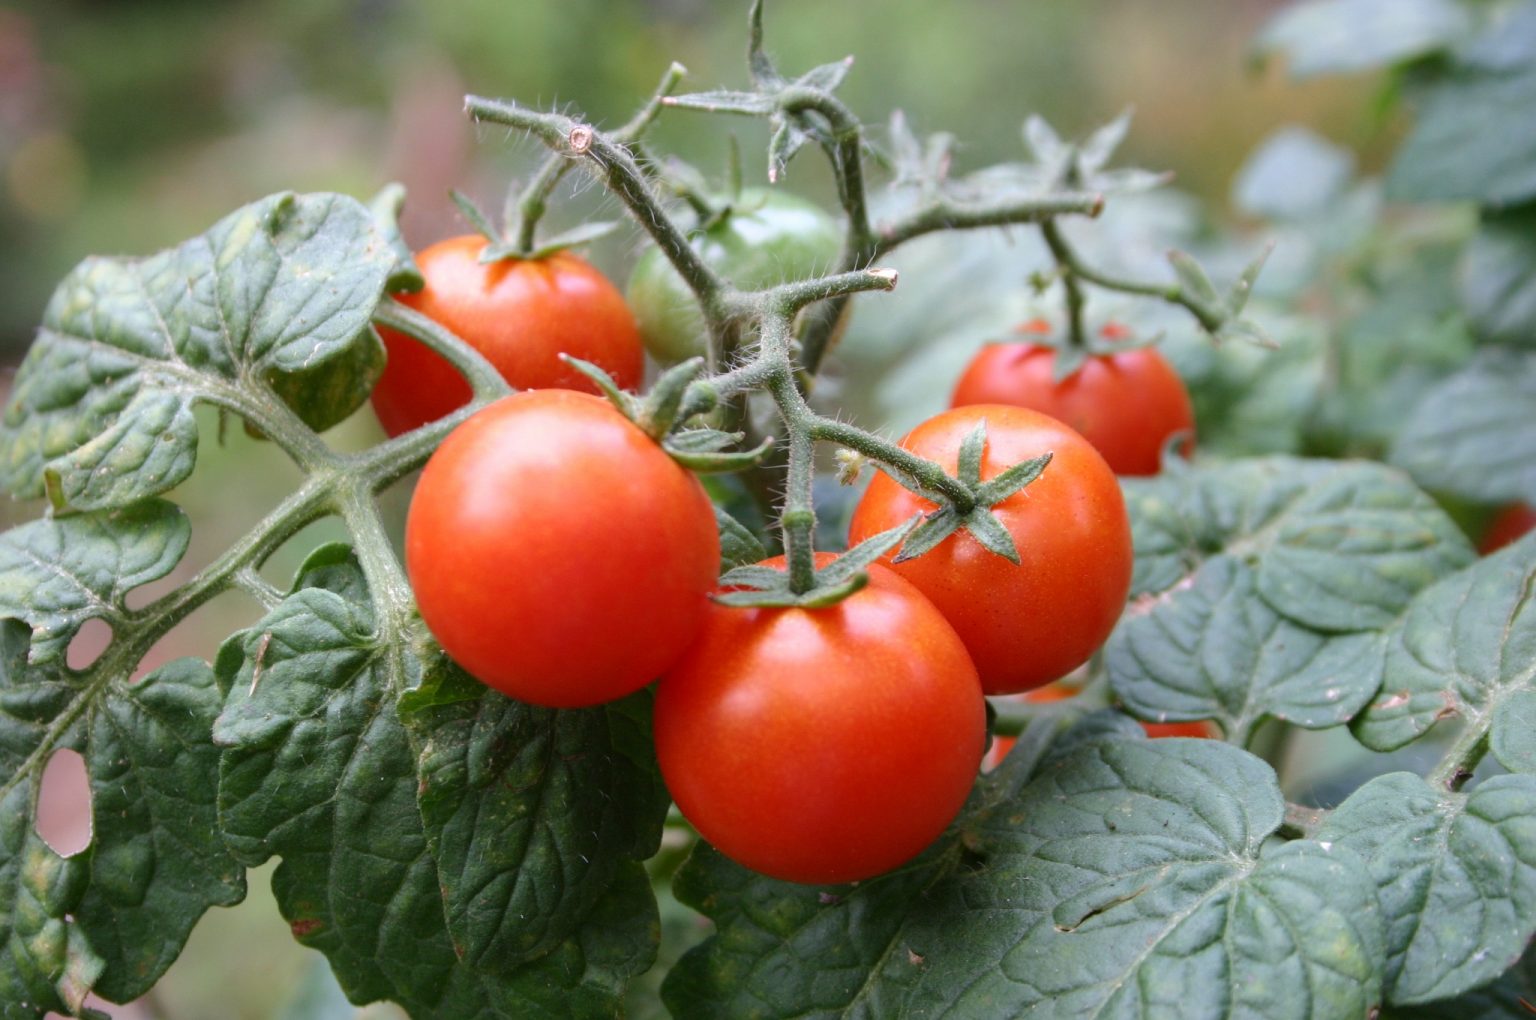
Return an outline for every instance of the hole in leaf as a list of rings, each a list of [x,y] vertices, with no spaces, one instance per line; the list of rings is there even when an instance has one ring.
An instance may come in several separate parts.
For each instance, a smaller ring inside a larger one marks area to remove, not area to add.
[[[66,663],[72,670],[83,670],[89,668],[111,644],[114,636],[111,626],[106,622],[98,618],[90,618],[82,625],[68,646],[66,653]]]
[[[67,857],[79,853],[89,845],[91,838],[91,797],[87,768],[81,754],[69,749],[59,749],[53,753],[44,769],[35,824],[38,835],[59,854]]]

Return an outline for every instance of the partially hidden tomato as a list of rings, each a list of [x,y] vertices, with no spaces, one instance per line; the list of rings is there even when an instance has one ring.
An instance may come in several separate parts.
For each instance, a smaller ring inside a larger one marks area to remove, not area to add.
[[[951,406],[991,403],[1014,404],[1039,411],[1065,422],[1091,442],[1118,475],[1153,475],[1159,471],[1163,450],[1172,437],[1183,432],[1189,437],[1180,443],[1181,452],[1187,457],[1193,450],[1194,415],[1190,398],[1180,377],[1154,347],[1139,347],[1113,353],[1090,354],[1074,372],[1060,381],[1054,377],[1058,349],[1052,345],[1030,342],[988,343],[968,365],[953,391]],[[1124,328],[1112,324],[1103,331],[1108,340],[1125,336]],[[1037,333],[1039,320],[1034,320],[1023,331]]]
[[[746,189],[721,218],[691,238],[691,244],[706,263],[740,289],[757,289],[823,274],[834,266],[842,247],[842,234],[834,220],[816,204],[780,190]],[[626,290],[647,350],[661,363],[670,364],[706,353],[707,341],[703,313],[693,292],[659,248],[647,249],[636,262]]]
[[[722,853],[748,868],[776,878],[805,883],[836,883],[863,879],[888,871],[915,856],[940,835],[962,807],[979,768],[986,735],[984,700],[974,667],[954,630],[919,592],[879,564],[869,568],[869,585],[833,607],[815,609],[712,607],[694,648],[659,682],[653,716],[656,748],[663,777],[682,814]]]
[[[1220,732],[1214,723],[1207,721],[1156,723],[1143,721],[1139,724],[1151,739],[1175,737],[1213,739],[1220,737]],[[1031,703],[1045,703],[1069,699],[1076,696],[1080,689],[1063,681],[1059,681],[1016,696],[1020,700]],[[987,752],[983,766],[984,770],[989,771],[998,767],[1017,742],[1017,738],[1009,736],[995,736]]]
[[[1492,518],[1478,543],[1478,549],[1481,554],[1487,555],[1515,542],[1536,527],[1536,508],[1522,503],[1517,503],[1505,507]]]
[[[566,390],[530,390],[509,396],[476,413],[450,433],[425,466],[409,508],[405,541],[406,565],[423,619],[446,652],[477,679],[517,699],[545,706],[578,708],[629,694],[659,676],[688,648],[703,621],[719,563],[718,530],[712,506],[697,478],[674,462],[656,442],[602,399]]]
[[[975,405],[949,410],[921,424],[901,441],[902,446],[955,472],[961,443],[979,423],[985,422],[988,436],[980,474],[984,481],[1018,463],[1049,452],[1054,456],[1039,478],[992,509],[1014,540],[1021,562],[1017,565],[987,550],[966,531],[956,532],[930,551],[892,567],[925,594],[951,622],[970,651],[988,695],[1014,693],[1038,687],[1067,675],[1103,644],[1120,616],[1130,587],[1132,563],[1130,526],[1117,478],[1085,438],[1052,417],[1024,408],[1001,405]],[[850,542],[856,543],[936,508],[932,502],[907,490],[885,474],[877,474],[856,506],[850,525]]]
[[[483,236],[469,235],[448,239],[424,249],[415,257],[426,283],[421,292],[398,295],[398,299],[449,329],[486,357],[511,386],[519,389],[560,388],[597,393],[594,383],[558,358],[562,353],[598,364],[624,389],[637,388],[643,377],[644,355],[636,322],[618,289],[586,260],[568,250],[535,259],[509,258],[483,265],[478,259],[487,242]],[[394,436],[447,415],[471,400],[471,387],[445,359],[414,339],[389,329],[379,329],[389,359],[372,395],[374,409],[387,434]]]

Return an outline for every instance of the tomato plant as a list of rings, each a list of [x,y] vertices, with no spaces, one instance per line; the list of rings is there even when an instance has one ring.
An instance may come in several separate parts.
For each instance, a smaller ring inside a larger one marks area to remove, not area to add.
[[[757,289],[788,281],[817,277],[835,264],[842,245],[842,234],[834,220],[815,204],[781,190],[756,188],[744,190],[691,235],[690,243],[706,263],[740,288]],[[649,248],[637,259],[625,292],[636,317],[645,347],[657,360],[667,365],[706,353],[708,346],[704,317],[696,296],[660,249]]]
[[[649,437],[600,398],[554,388],[516,393],[478,412],[450,435],[428,461],[411,502],[405,541],[407,570],[423,617],[442,647],[473,675],[514,698],[540,705],[578,707],[616,699],[651,681],[683,653],[699,628],[720,557],[714,514],[701,485]]]
[[[509,202],[516,220],[489,270],[465,253],[466,277],[564,266],[534,254],[600,236],[600,223],[534,243],[566,173],[630,218],[629,251],[653,247],[688,288],[708,354],[666,366],[643,391],[600,353],[563,362],[598,393],[512,387],[473,330],[403,294],[434,267],[403,240],[397,187],[366,203],[344,195],[273,193],[157,255],[86,259],[58,285],[0,416],[0,486],[49,510],[0,538],[0,1012],[28,1020],[140,999],[169,971],[205,912],[243,899],[248,870],[271,863],[271,896],[294,939],[326,959],[305,1001],[395,1002],[417,1019],[550,1017],[1049,1016],[1520,1018],[1536,993],[1536,676],[1536,537],[1480,557],[1446,509],[1535,502],[1536,159],[1517,115],[1536,104],[1536,3],[1318,1],[1284,8],[1257,46],[1312,72],[1393,65],[1416,101],[1378,181],[1337,145],[1302,129],[1278,131],[1247,160],[1232,191],[1242,229],[1196,214],[1159,173],[1111,165],[1128,117],[1073,140],[1028,117],[1020,157],[972,170],[949,135],[866,125],[840,95],[848,60],[786,74],[765,50],[762,4],[751,5],[747,85],[682,94],[680,67],[618,128],[477,95],[462,104],[486,139],[549,149]],[[1199,409],[1200,449],[1173,471],[1117,478],[1090,442],[1056,419],[1010,404],[941,408],[957,365],[1003,322],[1059,321],[1056,360],[1133,353],[1088,323],[1160,341]],[[682,171],[648,129],[658,117],[762,119],[768,183],[824,160],[841,236],[831,260],[756,286],[706,255]],[[384,361],[380,329],[411,338],[468,385],[467,403],[386,439],[322,434],[367,403]],[[47,843],[45,773],[65,751],[80,755],[89,789],[89,847],[66,855]],[[249,475],[280,459],[293,487],[221,550],[208,507],[241,499],[210,464]],[[144,668],[184,622],[227,593],[245,617],[216,650]],[[280,583],[272,560],[324,520],[337,533]],[[401,557],[381,494],[419,475]],[[1205,728],[1213,740],[1150,740],[1149,719]],[[977,776],[987,719],[1007,759]],[[1067,702],[1047,682],[1070,671],[1083,692]],[[491,315],[526,339],[540,317]],[[74,643],[94,622],[100,654]]]
[[[712,607],[701,638],[658,685],[654,722],[658,760],[669,789],[685,817],[721,852],[758,872],[795,882],[840,883],[872,877],[906,862],[930,844],[956,816],[976,775],[985,738],[983,699],[975,668],[951,626],[916,589],[876,564],[867,587],[834,606],[823,608]],[[783,569],[782,556],[764,566]]]
[[[971,405],[943,413],[918,426],[901,441],[903,448],[948,466],[957,465],[963,440],[981,424],[987,429],[980,477],[990,479],[1012,464],[1050,452],[1051,460],[1038,480],[992,509],[1017,546],[1019,563],[1012,563],[985,548],[973,535],[955,534],[922,556],[893,564],[893,568],[931,599],[960,634],[972,654],[988,694],[1014,693],[1049,684],[1083,663],[1105,640],[1119,618],[1131,583],[1131,533],[1119,486],[1104,460],[1084,438],[1051,417],[1023,408],[1001,405]],[[859,542],[935,505],[885,474],[875,478],[853,512],[850,539]]]
[[[533,258],[509,257],[481,263],[488,240],[476,234],[442,240],[414,256],[426,284],[418,292],[399,295],[399,300],[452,330],[489,360],[511,386],[522,389],[553,387],[598,392],[590,380],[560,360],[561,353],[593,362],[610,372],[622,388],[638,387],[643,372],[643,352],[635,321],[619,290],[588,262],[568,250]],[[415,339],[394,329],[379,329],[389,358],[372,395],[373,407],[387,434],[394,436],[443,417],[470,402],[471,387],[447,361]]]
[[[1156,349],[1149,346],[1086,354],[1068,374],[1059,375],[1058,362],[1066,355],[1053,345],[1024,342],[1001,342],[986,345],[967,366],[952,394],[951,406],[992,403],[1017,404],[1059,419],[1084,436],[1119,475],[1153,475],[1159,470],[1164,447],[1177,435],[1189,435],[1179,445],[1180,455],[1188,457],[1193,449],[1194,414],[1190,398],[1179,376]]]

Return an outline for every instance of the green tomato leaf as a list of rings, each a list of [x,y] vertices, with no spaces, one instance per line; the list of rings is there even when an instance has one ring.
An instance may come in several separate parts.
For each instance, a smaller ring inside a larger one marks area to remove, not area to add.
[[[1421,1003],[1451,997],[1493,980],[1519,959],[1536,926],[1536,776],[1498,776],[1482,781],[1469,795],[1439,790],[1412,773],[1391,773],[1368,782],[1331,813],[1316,838],[1355,851],[1366,860],[1377,886],[1387,934],[1387,964],[1384,984],[1390,1003]]]
[[[1258,37],[1256,48],[1260,54],[1285,54],[1292,74],[1298,77],[1365,71],[1429,54],[1455,43],[1471,28],[1467,11],[1452,0],[1313,0],[1289,5],[1273,18]]]
[[[1207,560],[1224,552],[1245,559],[1256,571],[1256,591],[1277,613],[1300,625],[1331,634],[1381,629],[1394,622],[1418,590],[1470,561],[1473,554],[1463,534],[1435,503],[1399,473],[1375,464],[1270,457],[1197,468],[1168,477],[1124,480],[1136,558],[1132,595],[1163,595],[1190,582]]]
[[[192,529],[182,510],[164,500],[151,500],[123,509],[83,515],[35,520],[0,534],[0,615],[24,621],[33,628],[31,659],[40,664],[59,660],[86,619],[99,618],[118,628],[127,621],[126,595],[134,588],[167,575],[185,554]]]
[[[70,641],[88,618],[104,619],[120,641],[135,623],[124,599],[133,588],[166,575],[184,554],[191,529],[180,510],[166,501],[150,500],[127,508],[32,522],[0,535],[0,615],[5,615],[5,681],[0,693],[0,723],[10,755],[7,788],[33,788],[52,753],[65,747],[83,754],[93,796],[93,843],[87,856],[90,887],[84,891],[74,937],[87,939],[103,970],[94,983],[101,994],[123,1002],[135,998],[152,985],[178,955],[193,925],[209,906],[236,903],[244,896],[243,873],[217,837],[215,776],[218,751],[208,738],[220,698],[211,669],[192,659],[170,663],[141,680],[132,681],[133,662],[116,655],[116,643],[86,672],[69,671],[62,660]]]
[[[380,190],[369,205],[379,234],[389,245],[394,261],[394,266],[387,279],[386,290],[391,293],[420,291],[426,282],[415,262],[413,253],[400,228],[399,221],[406,198],[406,188],[400,183],[390,183]]]
[[[1398,198],[1420,201],[1471,199],[1487,205],[1510,205],[1536,196],[1536,134],[1528,130],[1531,109],[1536,105],[1536,3],[1528,1],[1497,11],[1486,31],[1460,53],[1449,71],[1425,88],[1418,98],[1416,124],[1397,152],[1387,178],[1389,193]]]
[[[558,894],[553,909],[537,895],[580,875],[575,861],[559,861],[560,876],[553,856],[524,863],[516,905],[539,912],[523,920],[545,950],[485,972],[462,958],[445,912],[444,886],[470,874],[498,883],[504,876],[477,861],[501,850],[502,830],[474,829],[474,810],[537,809],[551,772],[577,774],[588,768],[616,776],[647,751],[630,706],[610,709],[608,748],[614,762],[520,761],[515,739],[536,737],[547,755],[557,747],[559,735],[507,728],[508,715],[486,714],[492,732],[467,735],[489,694],[456,672],[434,685],[435,697],[414,699],[407,713],[417,730],[431,736],[430,721],[472,737],[454,751],[428,746],[423,761],[437,770],[417,776],[417,753],[396,710],[387,648],[379,643],[359,568],[330,549],[311,563],[297,590],[255,627],[227,641],[217,662],[228,696],[213,733],[225,750],[220,766],[220,815],[229,847],[244,861],[283,858],[272,880],[280,909],[299,941],[324,952],[350,1000],[358,1003],[390,998],[422,1018],[611,1016],[629,977],[646,969],[654,952],[655,905],[637,865],[611,862],[649,837],[633,832],[605,850],[608,887],[576,891],[587,916],[573,917],[571,900]],[[455,926],[483,940],[500,929],[498,917],[465,917],[474,895],[456,884],[445,895],[459,906]],[[574,838],[568,832],[555,841],[531,822],[522,833],[531,857]],[[437,819],[430,844],[422,811]],[[522,780],[534,784],[524,789],[488,787]],[[445,853],[443,872],[431,854],[433,844]],[[650,804],[659,796],[639,775]],[[560,826],[573,819],[551,815],[544,820]],[[606,810],[634,808],[632,797]]]
[[[1365,1016],[1379,1000],[1384,951],[1373,882],[1363,862],[1351,852],[1305,841],[1265,850],[1284,812],[1274,774],[1264,762],[1233,747],[1208,741],[1119,739],[1104,736],[1047,761],[1018,796],[972,806],[955,833],[906,867],[854,887],[799,887],[756,877],[707,849],[698,851],[676,878],[677,895],[714,918],[717,934],[684,957],[663,986],[664,999],[678,1018],[784,1016],[970,1017],[974,1016],[1199,1018],[1241,1015],[1310,1018]]]
[[[465,965],[495,973],[536,958],[563,943],[580,925],[607,890],[625,858],[645,859],[655,853],[669,800],[657,772],[649,732],[649,692],[590,710],[560,711],[532,707],[482,688],[481,697],[407,713],[406,726],[418,751],[418,801],[430,850],[438,865],[450,933]]]
[[[1155,722],[1216,719],[1228,735],[1248,734],[1262,718],[1272,717],[1315,730],[1347,723],[1375,694],[1381,681],[1382,638],[1373,632],[1326,636],[1286,620],[1258,595],[1255,571],[1241,560],[1220,555],[1207,562],[1188,587],[1169,594],[1154,613],[1147,602],[1133,608],[1106,647],[1105,665],[1117,696],[1132,713]]]
[[[1348,723],[1374,696],[1381,682],[1387,630],[1396,624],[1418,592],[1473,559],[1464,535],[1436,504],[1398,473],[1375,464],[1310,461],[1276,457],[1194,468],[1159,478],[1124,480],[1136,557],[1131,608],[1109,643],[1105,664],[1117,694],[1135,714],[1152,721],[1218,719],[1229,735],[1247,735],[1263,717],[1277,717],[1311,729]]]
[[[1485,212],[1480,230],[1467,247],[1460,277],[1460,293],[1463,306],[1474,328],[1483,339],[1513,346],[1536,347],[1536,204],[1528,204],[1514,209]]]
[[[1532,705],[1526,696],[1536,690],[1536,539],[1528,538],[1430,587],[1415,599],[1399,626],[1393,629],[1386,655],[1382,691],[1356,724],[1356,735],[1367,747],[1389,751],[1415,740],[1445,718],[1460,718],[1467,727],[1484,731],[1493,726],[1497,739],[1495,748],[1502,765],[1521,772],[1532,766],[1528,735],[1514,732]]]
[[[1536,405],[1536,352],[1487,347],[1466,367],[1430,389],[1410,414],[1391,452],[1391,460],[1411,473],[1424,486],[1480,502],[1499,503],[1520,500],[1536,502],[1536,416],[1530,412]]]
[[[345,196],[280,194],[244,207],[177,248],[143,259],[87,259],[60,284],[46,310],[42,327],[18,374],[0,429],[0,484],[19,497],[51,496],[56,504],[88,509],[124,505],[169,489],[191,473],[196,455],[196,432],[190,406],[200,399],[237,412],[254,428],[269,431],[270,401],[251,380],[263,380],[294,403],[293,410],[310,425],[328,424],[364,402],[373,369],[359,370],[352,361],[378,361],[378,342],[368,322],[395,262],[368,209]],[[330,374],[349,380],[350,391],[340,393]]]
[[[175,961],[197,921],[210,906],[229,906],[245,898],[244,872],[219,839],[216,814],[218,749],[210,742],[210,730],[221,701],[212,670],[202,660],[184,659],[170,663],[135,683],[122,682],[88,714],[84,732],[92,801],[91,878],[77,909],[76,922],[107,965],[95,991],[113,1001],[125,1002],[143,995]]]
[[[0,622],[0,759],[9,780],[0,801],[0,937],[4,937],[5,951],[0,957],[0,999],[10,1011],[4,1015],[41,1019],[48,1010],[74,1015],[101,975],[104,963],[80,928],[69,920],[89,880],[90,861],[87,853],[62,858],[39,837],[34,826],[35,797],[45,761],[37,756],[50,742],[49,723],[70,700],[72,689],[56,668],[45,670],[26,665],[28,636],[26,626],[10,620]]]

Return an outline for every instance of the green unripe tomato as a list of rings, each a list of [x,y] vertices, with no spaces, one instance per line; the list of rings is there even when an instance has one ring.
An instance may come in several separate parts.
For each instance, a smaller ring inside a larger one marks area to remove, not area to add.
[[[692,245],[706,263],[740,289],[758,289],[824,274],[833,268],[842,248],[842,233],[835,221],[817,205],[791,194],[765,189],[746,189],[725,216],[692,237]],[[657,361],[667,365],[705,354],[707,342],[703,313],[694,293],[660,250],[652,246],[640,256],[628,283],[627,299],[637,320],[645,347]]]

